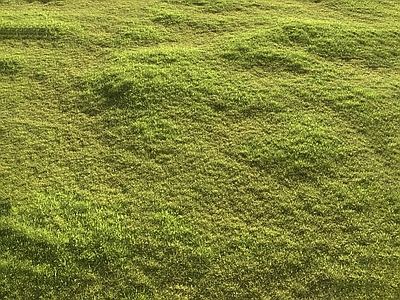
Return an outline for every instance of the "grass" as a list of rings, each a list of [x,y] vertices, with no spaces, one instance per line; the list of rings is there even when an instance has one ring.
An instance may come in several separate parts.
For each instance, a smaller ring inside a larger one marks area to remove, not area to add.
[[[0,299],[398,299],[400,276],[400,172],[400,63],[400,10],[395,0],[375,1],[226,0],[210,1],[206,0],[96,1],[80,2],[73,0],[42,1],[2,0],[0,8]]]

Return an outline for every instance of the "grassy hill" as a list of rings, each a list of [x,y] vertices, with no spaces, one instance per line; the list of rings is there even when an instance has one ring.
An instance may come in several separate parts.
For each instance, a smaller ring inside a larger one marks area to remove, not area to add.
[[[0,299],[359,299],[399,299],[400,291],[400,26],[400,7],[397,0],[140,0],[92,1],[60,0],[24,1],[0,0]]]

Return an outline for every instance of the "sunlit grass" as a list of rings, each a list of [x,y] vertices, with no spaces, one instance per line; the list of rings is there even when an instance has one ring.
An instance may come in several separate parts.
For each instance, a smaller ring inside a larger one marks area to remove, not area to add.
[[[400,127],[400,47],[400,11],[395,1],[296,1],[178,0],[78,2],[74,0],[22,1],[2,0],[0,8],[0,299],[396,299],[400,293],[399,229],[400,215]]]

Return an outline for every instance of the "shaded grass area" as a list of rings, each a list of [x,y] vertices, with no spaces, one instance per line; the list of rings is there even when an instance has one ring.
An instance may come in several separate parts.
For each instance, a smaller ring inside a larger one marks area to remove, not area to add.
[[[362,5],[351,1],[118,1],[111,7],[107,1],[81,3],[67,0],[42,2],[0,1],[0,94],[0,299],[396,299],[400,292],[399,204],[400,94],[398,9],[393,1],[363,1]]]

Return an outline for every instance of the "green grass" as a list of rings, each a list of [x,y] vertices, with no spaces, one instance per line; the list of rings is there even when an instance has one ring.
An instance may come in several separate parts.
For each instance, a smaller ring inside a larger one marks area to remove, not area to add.
[[[0,299],[398,299],[400,292],[400,76],[400,8],[395,0],[376,1],[226,0],[77,1],[73,0],[25,1],[2,0],[0,7]]]

